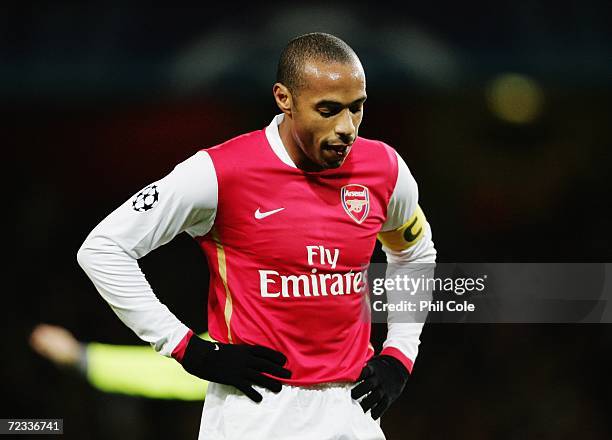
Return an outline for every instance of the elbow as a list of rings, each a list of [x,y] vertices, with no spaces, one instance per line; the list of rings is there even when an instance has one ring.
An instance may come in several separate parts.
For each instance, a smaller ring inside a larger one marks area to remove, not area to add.
[[[88,237],[77,251],[76,258],[79,265],[86,272],[91,265],[95,256],[97,250],[94,244],[92,238]]]
[[[432,241],[430,241],[426,254],[425,258],[426,258],[428,263],[435,263],[437,258],[437,251]]]
[[[76,257],[78,263],[81,268],[85,270],[88,265],[90,258],[90,251],[87,246],[87,241],[85,241],[81,246],[77,252]]]
[[[89,273],[94,267],[99,268],[103,266],[107,266],[113,262],[119,261],[132,260],[136,259],[112,240],[110,238],[95,234],[90,234],[77,251],[76,257],[78,264],[84,271]]]
[[[431,239],[427,239],[429,240],[420,248],[418,253],[414,257],[414,262],[420,263],[431,264],[435,264],[437,257],[437,252]]]

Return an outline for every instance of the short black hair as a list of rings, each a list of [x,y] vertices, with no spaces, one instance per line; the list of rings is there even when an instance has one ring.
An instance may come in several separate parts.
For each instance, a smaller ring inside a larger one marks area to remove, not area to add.
[[[295,94],[299,87],[303,85],[303,66],[307,60],[314,60],[328,62],[348,63],[359,59],[356,54],[349,45],[339,38],[330,34],[317,32],[302,35],[290,40],[282,52],[278,64],[276,81],[286,86],[291,92]]]

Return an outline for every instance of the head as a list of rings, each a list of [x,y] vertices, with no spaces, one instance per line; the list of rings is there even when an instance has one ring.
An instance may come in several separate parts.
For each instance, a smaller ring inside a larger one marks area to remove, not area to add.
[[[282,52],[278,65],[277,80],[273,88],[274,97],[285,118],[280,132],[288,135],[283,139],[290,154],[300,168],[311,170],[320,170],[339,167],[344,162],[358,133],[358,129],[363,117],[363,105],[366,99],[365,76],[363,68],[356,54],[345,42],[334,36],[322,33],[313,33],[300,36],[290,41]]]

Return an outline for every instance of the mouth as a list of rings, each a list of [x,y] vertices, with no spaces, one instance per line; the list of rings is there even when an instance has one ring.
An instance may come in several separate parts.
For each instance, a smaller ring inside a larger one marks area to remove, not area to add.
[[[326,144],[323,148],[323,150],[328,151],[336,157],[341,158],[341,157],[345,157],[347,155],[351,145],[347,144]]]

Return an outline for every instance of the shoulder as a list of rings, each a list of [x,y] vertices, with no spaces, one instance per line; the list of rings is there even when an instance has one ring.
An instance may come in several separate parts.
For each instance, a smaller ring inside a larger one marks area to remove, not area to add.
[[[210,180],[215,174],[215,170],[210,156],[207,150],[200,150],[185,160],[177,164],[171,173],[167,177],[175,181],[179,181],[187,183],[194,181]]]
[[[375,163],[379,169],[395,183],[398,175],[399,156],[394,148],[382,141],[365,138],[360,136],[358,137],[353,145],[353,153],[357,156],[356,159],[362,161],[370,163]]]
[[[217,194],[217,178],[216,171],[210,156],[206,150],[200,150],[175,166],[171,172],[157,183],[160,193],[171,194],[176,201],[190,206],[210,208],[216,206]]]
[[[391,165],[397,166],[397,158],[398,156],[395,149],[383,141],[370,139],[359,136],[356,140],[353,146],[355,147],[356,151],[362,155],[367,155],[371,159],[375,158],[379,160],[384,159]]]
[[[388,144],[383,141],[379,140],[366,138],[359,135],[354,143],[361,148],[368,150],[372,152],[376,152],[391,155],[395,154],[395,149]]]

